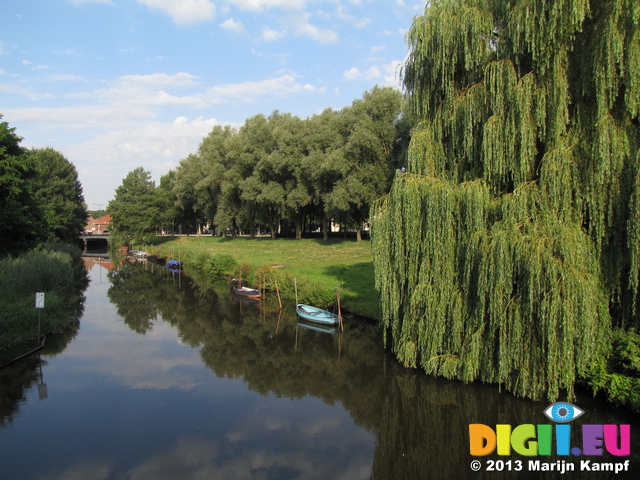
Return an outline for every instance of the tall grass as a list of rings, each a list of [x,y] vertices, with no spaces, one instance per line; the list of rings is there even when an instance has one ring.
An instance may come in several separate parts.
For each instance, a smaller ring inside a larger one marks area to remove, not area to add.
[[[49,244],[37,250],[29,252],[17,258],[5,258],[0,260],[0,292],[2,292],[2,308],[0,308],[0,349],[6,349],[37,337],[38,329],[38,318],[40,314],[40,330],[42,334],[58,332],[68,329],[77,323],[74,313],[78,308],[79,295],[75,269],[80,253],[75,247]],[[39,313],[35,307],[35,292],[45,292],[45,307]]]

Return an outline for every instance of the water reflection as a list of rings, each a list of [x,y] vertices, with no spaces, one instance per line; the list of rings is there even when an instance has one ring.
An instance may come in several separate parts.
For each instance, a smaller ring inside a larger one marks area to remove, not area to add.
[[[469,423],[498,424],[548,423],[542,412],[547,404],[531,402],[496,392],[496,386],[470,385],[425,377],[421,373],[400,367],[381,347],[376,327],[352,320],[345,323],[345,332],[326,333],[299,326],[292,303],[280,313],[274,294],[257,306],[239,302],[230,297],[228,285],[212,285],[209,279],[175,274],[154,264],[124,264],[110,270],[94,265],[79,336],[57,355],[44,355],[42,367],[48,388],[47,401],[36,401],[40,363],[33,356],[10,373],[3,372],[0,405],[11,404],[0,431],[0,470],[5,478],[168,478],[306,478],[381,479],[512,478],[516,473],[471,473],[467,430]],[[582,396],[575,402],[587,412],[576,423],[632,423],[632,465],[638,462],[637,419]],[[21,387],[6,395],[5,380]],[[28,461],[36,453],[40,461]]]

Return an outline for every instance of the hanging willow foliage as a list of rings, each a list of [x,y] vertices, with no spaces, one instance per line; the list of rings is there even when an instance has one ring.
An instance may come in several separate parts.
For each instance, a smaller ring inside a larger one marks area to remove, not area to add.
[[[478,380],[498,383],[514,393],[534,399],[572,397],[574,383],[608,352],[611,325],[640,327],[637,309],[640,291],[640,3],[635,0],[433,0],[406,34],[410,52],[402,74],[410,107],[422,120],[412,137],[406,174],[397,177],[389,195],[378,202],[372,213],[372,234],[377,288],[382,297],[383,320],[392,349],[404,365],[423,368],[428,373],[469,381]]]

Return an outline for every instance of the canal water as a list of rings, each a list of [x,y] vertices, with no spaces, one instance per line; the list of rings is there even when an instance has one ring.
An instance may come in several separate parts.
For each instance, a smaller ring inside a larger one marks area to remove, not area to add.
[[[418,371],[403,368],[381,346],[382,335],[373,324],[347,317],[343,331],[316,331],[298,323],[292,302],[284,302],[282,312],[272,292],[260,306],[234,300],[227,285],[210,286],[206,280],[148,263],[116,265],[96,258],[86,260],[90,280],[77,333],[47,338],[45,349],[0,370],[0,475],[1,479],[284,479],[370,479],[559,478],[559,471],[541,472],[545,466],[565,469],[564,478],[637,478],[639,467],[638,417],[580,393],[575,403],[586,413],[572,423],[572,446],[580,445],[581,424],[631,424],[631,456],[616,457],[605,452],[602,456],[506,456],[470,457],[469,424],[552,424],[543,414],[549,403],[519,399],[493,385],[470,384],[427,377]],[[619,465],[628,460],[629,472],[580,472],[582,461]],[[481,460],[479,473],[471,470],[473,460]]]

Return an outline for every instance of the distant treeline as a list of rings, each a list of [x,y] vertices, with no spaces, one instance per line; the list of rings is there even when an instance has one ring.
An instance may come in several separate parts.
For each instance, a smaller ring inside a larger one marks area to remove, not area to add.
[[[248,119],[240,129],[216,126],[201,143],[197,151],[181,160],[177,168],[164,175],[156,187],[148,171],[141,167],[129,172],[107,209],[113,220],[112,229],[126,241],[136,240],[143,241],[160,230],[178,233],[200,233],[206,229],[222,234],[269,232],[273,237],[279,232],[290,232],[300,239],[304,231],[322,231],[327,235],[330,221],[359,232],[368,220],[371,205],[378,198],[388,193],[395,172],[403,167],[412,123],[402,112],[402,93],[390,87],[376,87],[340,111],[330,109],[306,119],[275,111],[267,117],[261,114]]]

